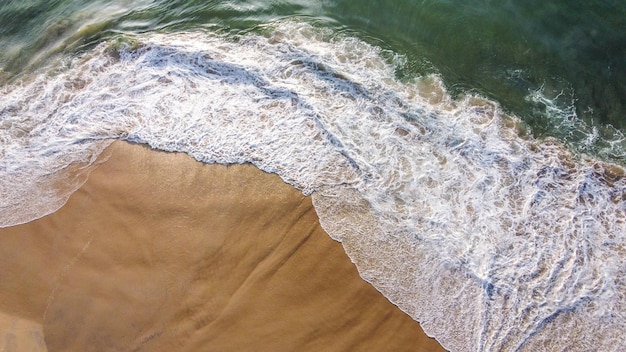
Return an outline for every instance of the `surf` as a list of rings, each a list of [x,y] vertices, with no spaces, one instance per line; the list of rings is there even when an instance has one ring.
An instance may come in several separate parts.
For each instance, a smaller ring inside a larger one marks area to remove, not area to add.
[[[452,98],[437,74],[400,80],[397,73],[407,59],[348,35],[344,35],[294,19],[275,22],[248,33],[233,35],[203,30],[118,36],[72,58],[65,58],[17,82],[3,85],[0,105],[2,156],[0,163],[0,217],[2,227],[26,222],[57,210],[82,181],[82,177],[62,192],[53,188],[61,173],[71,167],[88,168],[114,139],[146,144],[158,150],[186,153],[205,163],[234,164],[250,163],[281,178],[304,193],[311,194],[323,228],[335,239],[340,241],[364,278],[422,325],[448,349],[496,350],[503,349],[526,350],[567,348],[585,350],[587,346],[608,350],[624,348],[620,337],[626,323],[623,306],[626,204],[626,183],[622,166],[577,153],[553,138],[536,139],[520,119],[505,112],[497,102],[473,94]]]

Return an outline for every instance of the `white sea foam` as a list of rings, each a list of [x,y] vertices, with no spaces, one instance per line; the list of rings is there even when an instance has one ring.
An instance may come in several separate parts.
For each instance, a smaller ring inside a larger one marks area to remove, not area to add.
[[[621,332],[625,330],[626,186],[622,167],[572,156],[554,140],[540,141],[524,136],[519,120],[503,115],[496,103],[472,95],[457,101],[450,99],[437,76],[406,83],[394,78],[395,62],[381,58],[381,50],[353,38],[343,37],[294,21],[283,21],[261,31],[267,34],[228,37],[205,33],[150,34],[113,44],[107,42],[73,62],[65,72],[5,88],[0,102],[1,184],[0,216],[4,226],[29,220],[12,218],[15,209],[37,209],[40,217],[60,206],[62,199],[51,207],[46,199],[27,195],[34,190],[46,193],[40,182],[72,162],[89,162],[105,143],[117,138],[147,144],[162,150],[185,152],[206,163],[252,163],[313,196],[322,225],[332,237],[341,241],[363,277],[414,318],[449,349],[456,351],[543,350],[618,350],[626,348]]]
[[[559,136],[560,140],[579,153],[584,153],[596,155],[606,160],[614,160],[622,163],[626,162],[626,136],[619,130],[610,125],[591,125],[578,117],[575,101],[571,92],[565,92],[561,91],[548,94],[543,86],[537,90],[531,91],[525,99],[531,101],[534,106],[541,107],[545,133]]]

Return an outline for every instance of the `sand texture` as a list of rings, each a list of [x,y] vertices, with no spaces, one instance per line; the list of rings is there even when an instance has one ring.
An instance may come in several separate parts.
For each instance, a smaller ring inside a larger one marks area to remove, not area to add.
[[[264,173],[252,166],[204,165],[185,155],[153,151],[146,147],[117,141],[105,153],[109,159],[94,170],[86,182],[59,211],[36,221],[0,230],[0,351],[406,351],[442,351],[441,347],[421,331],[419,324],[412,320],[361,279],[340,244],[330,239],[320,226],[310,199],[272,175]]]

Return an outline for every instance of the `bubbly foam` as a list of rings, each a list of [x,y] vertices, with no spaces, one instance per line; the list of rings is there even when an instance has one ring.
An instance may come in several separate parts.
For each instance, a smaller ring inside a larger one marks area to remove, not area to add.
[[[380,48],[294,21],[282,21],[253,34],[230,37],[203,32],[145,35],[103,44],[73,62],[65,72],[52,76],[42,75],[22,85],[5,86],[0,104],[2,157],[0,161],[3,227],[20,222],[8,216],[14,209],[35,208],[39,217],[54,210],[45,198],[24,196],[41,187],[38,181],[75,162],[89,162],[102,146],[115,138],[146,144],[158,149],[184,152],[205,163],[252,163],[266,171],[275,173],[313,198],[322,225],[333,238],[341,241],[362,275],[450,350],[618,350],[626,347],[621,337],[626,324],[624,301],[625,283],[626,184],[622,167],[572,155],[555,140],[538,141],[526,135],[522,124],[516,118],[504,115],[496,103],[474,96],[451,100],[437,76],[425,77],[412,82],[398,82],[394,70],[403,58],[383,59]]]
[[[590,124],[579,118],[575,107],[576,100],[571,92],[560,91],[557,93],[547,94],[545,87],[531,92],[526,98],[538,107],[542,107],[541,115],[543,119],[541,133],[553,136],[558,136],[559,140],[578,153],[584,153],[597,156],[605,160],[622,164],[626,163],[626,138],[622,131],[610,125]]]

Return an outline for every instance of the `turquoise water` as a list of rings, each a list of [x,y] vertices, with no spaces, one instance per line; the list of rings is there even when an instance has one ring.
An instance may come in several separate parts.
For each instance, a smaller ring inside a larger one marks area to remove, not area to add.
[[[68,192],[56,190],[57,173],[72,165],[90,164],[115,139],[145,144],[160,150],[184,152],[205,163],[251,163],[312,196],[321,224],[331,237],[341,242],[362,276],[452,351],[617,351],[626,349],[622,335],[626,328],[626,143],[623,134],[624,33],[620,31],[625,8],[617,2],[406,1],[402,2],[360,1],[62,1],[3,1],[0,6],[0,227],[18,225],[58,210],[80,183],[62,179]]]

